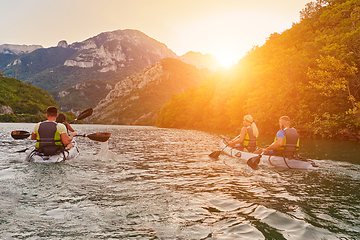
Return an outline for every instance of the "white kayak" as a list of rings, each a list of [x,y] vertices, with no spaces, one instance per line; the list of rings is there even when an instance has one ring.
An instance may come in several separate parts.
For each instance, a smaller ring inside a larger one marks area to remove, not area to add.
[[[42,154],[35,151],[35,147],[31,148],[29,153],[28,153],[26,157],[26,161],[31,162],[50,163],[62,162],[76,158],[79,155],[79,151],[77,146],[77,142],[73,140],[72,142],[73,146],[70,150],[65,150],[65,151],[55,155],[50,156],[46,156]]]
[[[267,155],[262,155],[260,159],[259,165],[267,165],[284,168],[295,169],[300,169],[315,170],[319,168],[314,162],[306,158],[292,159],[285,158],[281,156]],[[227,143],[225,139],[221,139],[223,140],[220,140],[220,148],[222,148],[224,153],[230,156],[245,160],[247,161],[248,160],[253,157],[259,156],[259,154],[250,153],[238,150],[238,149],[227,146],[226,147]]]

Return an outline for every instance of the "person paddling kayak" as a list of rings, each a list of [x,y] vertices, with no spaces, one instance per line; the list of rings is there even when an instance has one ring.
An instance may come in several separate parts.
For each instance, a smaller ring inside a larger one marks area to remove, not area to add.
[[[66,120],[66,115],[63,113],[59,113],[57,119],[56,117],[56,122],[59,123],[61,123],[65,125],[66,126],[68,133],[69,131],[71,132],[75,132],[75,131],[71,126]]]
[[[72,145],[69,145],[76,134],[75,132],[71,133],[69,137],[65,124],[55,122],[58,115],[58,110],[55,106],[51,106],[47,108],[46,116],[48,121],[40,122],[35,126],[34,131],[31,136],[31,140],[37,140],[36,144],[36,148],[38,152],[42,153],[45,155],[54,155],[66,149],[70,149]]]
[[[260,152],[264,152],[265,154],[270,155],[282,156],[287,158],[291,158],[295,156],[293,155],[298,151],[299,145],[299,135],[296,129],[294,128],[290,128],[290,118],[287,116],[284,116],[280,117],[279,122],[280,129],[277,133],[273,143],[268,147],[266,148],[260,149]]]
[[[71,126],[66,120],[66,115],[63,113],[59,113],[56,119],[57,124],[58,123],[61,123],[65,125],[67,130],[67,133],[71,132],[75,132],[75,131]],[[72,148],[73,146],[74,145],[70,142],[66,147],[65,149],[67,149],[67,150]]]
[[[230,147],[234,147],[242,151],[248,152],[252,152],[256,150],[257,146],[257,137],[259,136],[259,132],[257,127],[251,115],[245,115],[243,119],[243,123],[244,127],[242,127],[241,131],[239,136],[235,138],[235,140],[227,142]]]

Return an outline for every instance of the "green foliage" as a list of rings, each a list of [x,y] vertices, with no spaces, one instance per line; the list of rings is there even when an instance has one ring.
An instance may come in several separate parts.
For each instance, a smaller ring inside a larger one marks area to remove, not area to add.
[[[56,101],[46,92],[38,87],[34,87],[29,84],[26,84],[16,79],[3,77],[0,77],[0,105],[5,106],[9,106],[13,111],[15,115],[8,115],[10,116],[2,115],[1,119],[5,122],[7,118],[10,121],[21,121],[24,117],[30,121],[34,118],[28,115],[40,115],[46,112],[47,107],[52,105],[57,106]],[[37,119],[39,117],[33,117]]]
[[[320,116],[318,114],[314,114],[313,121],[306,124],[307,129],[309,135],[313,137],[328,138],[341,138],[349,132],[355,132],[360,126],[360,122],[353,119],[350,115],[342,113],[336,114],[331,114],[327,112]]]
[[[46,120],[46,118],[45,114],[39,114],[35,115],[27,114],[2,114],[4,115],[0,115],[0,122],[20,122],[35,123]]]
[[[175,97],[165,105],[159,113],[157,124],[161,126],[174,127],[192,127],[212,129],[235,129],[241,126],[241,120],[244,115],[249,114],[258,119],[260,134],[277,132],[279,116],[286,115],[292,119],[292,124],[299,128],[304,129],[306,134],[317,137],[338,137],[343,134],[344,129],[357,132],[359,128],[360,108],[360,2],[356,0],[317,0],[306,5],[300,16],[301,21],[282,33],[271,34],[264,45],[260,47],[256,46],[248,52],[246,56],[240,60],[236,67],[226,74],[216,74],[211,80],[207,80],[201,87]],[[213,88],[206,88],[209,83],[213,82]],[[195,99],[202,99],[200,103]]]

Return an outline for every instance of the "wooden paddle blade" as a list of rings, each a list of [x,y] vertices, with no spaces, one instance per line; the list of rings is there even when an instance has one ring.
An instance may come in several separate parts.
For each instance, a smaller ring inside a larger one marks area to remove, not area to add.
[[[91,116],[93,112],[93,110],[94,109],[90,108],[86,110],[81,113],[80,114],[77,118],[77,120],[81,120],[86,118],[87,117]]]
[[[218,158],[221,153],[221,151],[214,151],[216,152],[211,152],[213,153],[209,154],[209,157],[214,158]]]
[[[111,134],[112,133],[95,133],[93,134],[87,135],[88,138],[92,140],[102,142],[106,142],[109,138]]]
[[[260,164],[261,155],[259,155],[251,158],[247,161],[247,165],[251,167],[251,168],[255,170],[256,169],[257,169],[259,162]]]
[[[12,131],[11,134],[12,137],[17,140],[22,139],[28,138],[30,135],[30,133],[26,131],[18,130],[14,131]]]

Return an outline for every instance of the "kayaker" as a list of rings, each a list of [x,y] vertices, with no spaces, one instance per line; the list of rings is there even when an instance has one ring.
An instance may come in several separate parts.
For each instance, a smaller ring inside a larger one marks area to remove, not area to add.
[[[48,121],[40,122],[35,126],[34,131],[31,136],[31,140],[37,140],[36,145],[36,150],[46,155],[54,155],[61,151],[65,149],[70,149],[72,145],[69,145],[76,134],[75,132],[71,133],[69,137],[65,124],[55,122],[58,115],[58,110],[55,106],[51,106],[47,108],[46,116]]]
[[[61,123],[65,125],[67,130],[67,133],[71,132],[75,132],[75,131],[71,126],[66,120],[66,115],[63,113],[59,113],[56,119],[57,124],[58,123]],[[70,142],[66,147],[65,149],[71,149],[73,146],[74,145]]]
[[[244,127],[242,127],[240,134],[240,135],[233,140],[228,142],[228,146],[234,147],[240,150],[240,151],[251,152],[255,151],[257,147],[257,137],[259,136],[259,132],[254,120],[251,115],[245,115],[243,119],[243,123]]]
[[[59,113],[57,119],[56,117],[56,122],[59,123],[61,123],[65,125],[68,131],[72,132],[76,132],[75,131],[71,126],[66,120],[66,115],[63,113]]]
[[[290,128],[290,118],[287,116],[284,116],[280,117],[279,122],[280,129],[277,133],[273,143],[268,147],[260,150],[266,154],[271,155],[284,156],[282,157],[292,158],[299,147],[299,135],[296,129],[294,128]]]

